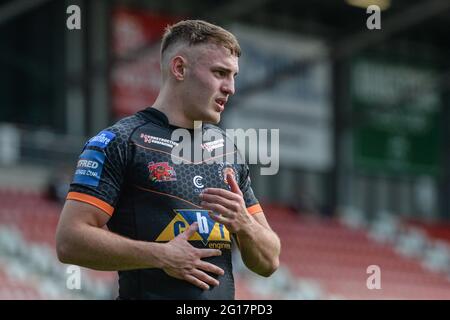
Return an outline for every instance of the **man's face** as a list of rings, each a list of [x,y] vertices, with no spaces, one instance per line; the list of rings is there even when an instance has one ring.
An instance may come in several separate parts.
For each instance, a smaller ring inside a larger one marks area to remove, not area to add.
[[[219,123],[221,114],[226,107],[226,103],[230,96],[234,94],[235,90],[234,83],[235,77],[238,72],[238,58],[231,54],[229,50],[219,45],[213,44],[205,44],[192,47],[187,60],[185,79],[183,86],[183,96],[186,116],[193,121],[197,120],[215,124]]]

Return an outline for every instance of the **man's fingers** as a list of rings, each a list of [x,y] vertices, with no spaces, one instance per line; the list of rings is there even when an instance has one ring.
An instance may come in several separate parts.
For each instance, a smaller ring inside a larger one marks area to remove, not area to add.
[[[217,266],[213,264],[209,263],[205,261],[200,261],[199,265],[198,263],[198,268],[208,272],[213,273],[218,275],[222,275],[224,274],[224,270]]]
[[[194,234],[198,229],[198,224],[199,223],[195,222],[191,224],[184,232],[179,235],[179,237],[184,239],[187,240],[193,236]]]
[[[242,193],[233,175],[231,174],[227,174],[226,179],[230,187],[232,192],[234,193],[242,196]]]
[[[236,208],[235,202],[232,201],[220,196],[206,193],[203,193],[201,197],[202,200],[210,203],[214,203],[219,204],[231,210],[235,210]]]
[[[209,285],[200,280],[195,277],[191,275],[186,275],[185,278],[186,281],[200,288],[200,289],[207,290],[209,289]]]
[[[242,197],[228,190],[223,189],[219,188],[208,188],[204,190],[202,194],[208,194],[217,195],[230,200],[234,200],[233,201],[242,199]]]
[[[219,281],[216,279],[210,276],[201,270],[195,269],[193,270],[192,271],[192,275],[196,278],[210,286],[215,286],[219,285]]]
[[[224,217],[220,215],[214,214],[213,212],[209,212],[209,214],[210,218],[219,223],[225,225],[228,229],[230,221],[229,219]]]
[[[221,250],[217,249],[198,249],[199,254],[200,258],[205,258],[214,256],[218,256],[222,255],[222,254]]]
[[[229,215],[230,217],[230,210],[219,204],[202,201],[201,204],[201,206],[205,209],[211,210],[215,212],[228,217]]]

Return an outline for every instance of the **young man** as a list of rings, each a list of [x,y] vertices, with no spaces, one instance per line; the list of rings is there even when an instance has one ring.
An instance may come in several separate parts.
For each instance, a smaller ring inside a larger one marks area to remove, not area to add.
[[[234,78],[238,72],[239,44],[233,35],[220,27],[198,20],[186,20],[167,28],[162,41],[161,52],[162,87],[154,105],[116,123],[88,141],[81,154],[59,223],[56,236],[58,257],[64,263],[75,264],[99,270],[119,270],[119,299],[234,299],[234,284],[231,261],[231,238],[235,238],[244,262],[250,270],[264,276],[270,276],[279,266],[280,240],[269,226],[251,188],[248,167],[244,164],[216,161],[213,165],[205,160],[196,163],[190,158],[181,164],[173,163],[171,155],[178,142],[170,139],[174,130],[183,128],[193,133],[194,121],[204,121],[201,130],[213,130],[227,139],[222,130],[211,124],[217,124],[228,99],[234,92]],[[225,156],[215,154],[215,160]]]

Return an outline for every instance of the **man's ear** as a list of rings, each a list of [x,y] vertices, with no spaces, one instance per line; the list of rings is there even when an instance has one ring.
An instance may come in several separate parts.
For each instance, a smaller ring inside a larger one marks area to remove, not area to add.
[[[175,79],[180,81],[184,80],[185,72],[186,59],[181,56],[175,56],[171,61],[171,71],[175,78]]]

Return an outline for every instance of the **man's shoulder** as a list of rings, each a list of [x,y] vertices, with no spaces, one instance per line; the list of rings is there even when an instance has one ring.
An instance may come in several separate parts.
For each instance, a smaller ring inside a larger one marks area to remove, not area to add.
[[[137,128],[148,123],[148,122],[149,121],[137,113],[130,116],[123,118],[119,120],[108,128],[105,130],[111,130],[117,132],[127,133],[130,134]]]
[[[117,137],[127,140],[131,136],[135,130],[144,125],[149,121],[137,113],[130,116],[123,118],[119,120],[115,123],[108,127],[102,130],[102,132],[109,132],[113,134]]]
[[[101,149],[105,149],[111,147],[115,147],[126,144],[133,132],[138,128],[143,125],[147,123],[146,119],[142,118],[137,114],[129,116],[119,120],[115,123],[110,126],[105,128],[89,139],[86,143],[85,147],[97,147]]]

